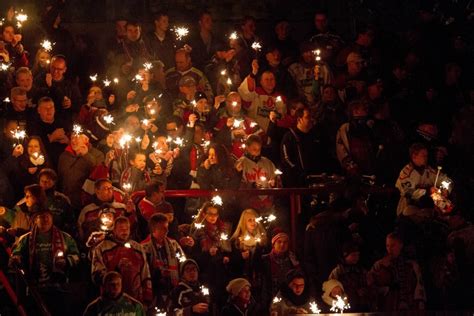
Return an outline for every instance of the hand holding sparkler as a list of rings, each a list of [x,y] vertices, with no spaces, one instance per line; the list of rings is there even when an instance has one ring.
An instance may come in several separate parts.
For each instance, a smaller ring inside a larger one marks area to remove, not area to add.
[[[17,127],[15,130],[11,131],[11,133],[14,139],[16,139],[16,143],[12,146],[16,147],[18,145],[22,144],[27,135],[26,136],[26,131],[21,129]]]

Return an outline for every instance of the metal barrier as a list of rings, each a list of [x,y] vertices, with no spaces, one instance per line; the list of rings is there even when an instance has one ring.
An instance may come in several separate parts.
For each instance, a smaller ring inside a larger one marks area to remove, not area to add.
[[[301,196],[323,193],[333,193],[331,192],[342,193],[345,189],[345,185],[342,183],[337,183],[335,184],[316,184],[309,188],[282,188],[260,189],[217,190],[203,190],[199,189],[189,190],[169,190],[165,191],[165,196],[172,198],[182,197],[186,198],[211,197],[218,194],[223,197],[228,196],[247,196],[262,195],[285,196],[290,198],[290,211],[291,245],[292,249],[296,248],[297,217],[301,212]],[[362,187],[362,191],[372,194],[392,194],[395,192],[399,193],[395,188],[389,187],[387,188],[375,186],[371,186],[369,187]]]

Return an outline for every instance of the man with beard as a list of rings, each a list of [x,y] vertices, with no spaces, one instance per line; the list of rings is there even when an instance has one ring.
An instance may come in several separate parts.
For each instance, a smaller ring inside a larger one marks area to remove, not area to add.
[[[125,315],[144,316],[145,312],[141,303],[126,293],[122,292],[122,276],[117,271],[110,271],[104,276],[103,283],[103,294],[88,305],[82,316],[111,315]]]

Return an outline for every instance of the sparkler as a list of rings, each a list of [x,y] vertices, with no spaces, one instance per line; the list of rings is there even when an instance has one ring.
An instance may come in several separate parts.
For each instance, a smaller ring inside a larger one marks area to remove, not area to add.
[[[182,251],[178,251],[176,254],[176,257],[180,263],[185,262],[187,260],[186,256],[182,253],[180,252]]]
[[[173,141],[178,147],[182,147],[184,144],[184,139],[179,137],[178,137]]]
[[[275,304],[281,302],[282,299],[280,297],[276,296],[277,297],[274,297],[272,302]]]
[[[249,124],[250,128],[253,128],[257,126],[259,124],[255,122],[252,122]]]
[[[141,137],[136,137],[135,140],[137,143],[141,143],[142,139]]]
[[[201,286],[200,289],[201,289],[201,293],[205,296],[209,296],[210,293],[208,288],[204,286]]]
[[[1,72],[2,71],[7,71],[9,68],[11,64],[9,63],[3,63],[3,61],[0,65]]]
[[[131,249],[129,248],[131,248],[131,244],[128,242],[127,241],[124,245],[124,247]]]
[[[283,173],[281,170],[277,169],[276,169],[274,173],[276,176],[282,175]]]
[[[17,128],[13,131],[11,131],[13,138],[17,140],[17,144],[14,144],[13,147],[15,147],[19,144],[21,144],[26,137],[26,131],[18,128]]]
[[[143,68],[148,71],[152,69],[153,68],[153,64],[149,62],[146,62],[143,64]]]
[[[224,233],[221,233],[220,236],[220,240],[223,241],[227,241],[228,239],[228,235]]]
[[[320,62],[321,61],[321,57],[320,56],[321,52],[320,49],[317,49],[313,51],[313,53],[315,56],[315,60],[316,62]]]
[[[162,310],[157,308],[156,306],[155,308],[155,316],[166,316],[166,312],[162,311]]]
[[[251,48],[257,52],[261,51],[262,47],[260,43],[261,42],[253,42],[251,46]]]
[[[225,69],[224,69],[219,73],[223,76],[225,76],[227,74],[227,70]]]
[[[124,183],[122,186],[123,190],[127,193],[130,193],[132,189],[132,185],[129,183]]]
[[[194,225],[196,229],[199,229],[203,228],[203,224],[201,223],[194,223]]]
[[[345,297],[343,298],[338,295],[336,297],[337,300],[333,300],[332,302],[332,306],[330,310],[330,311],[343,313],[344,311],[345,310],[350,308],[350,305],[348,301],[347,302],[347,297]]]
[[[139,82],[143,80],[143,76],[139,75],[141,74],[136,74],[134,78],[133,77],[132,81]]]
[[[177,40],[181,41],[181,40],[189,34],[189,32],[188,28],[184,27],[175,27],[174,30]]]
[[[15,18],[17,21],[17,27],[20,28],[24,25],[22,24],[28,20],[28,15],[23,12],[23,10],[20,10],[20,12],[14,12],[18,14],[15,17]]]
[[[250,235],[247,234],[244,238],[244,241],[249,241],[251,239]]]
[[[441,188],[447,190],[449,190],[449,187],[451,183],[450,181],[442,181],[441,184]]]
[[[223,201],[221,197],[218,195],[215,196],[211,199],[212,203],[212,204],[221,206],[223,205]]]
[[[235,119],[233,123],[233,128],[237,128],[235,129],[239,128],[244,121],[244,120]]]
[[[64,257],[64,252],[60,250],[60,251],[57,252],[56,257]]]
[[[229,77],[226,82],[227,85],[232,85],[232,81]]]
[[[235,107],[239,104],[238,103],[237,101],[233,101],[232,104],[233,107]]]
[[[317,304],[314,301],[309,303],[310,307],[311,313],[316,314],[320,314],[321,310],[319,309]]]
[[[125,149],[126,148],[128,148],[128,145],[132,138],[131,135],[127,134],[125,134],[120,138],[119,142],[120,146]]]
[[[3,101],[3,102],[8,103],[10,103],[12,101],[8,98],[10,97],[6,97]]]
[[[96,82],[98,77],[98,76],[97,72],[96,74],[89,76],[89,77],[92,82]]]
[[[437,172],[434,184],[434,187],[437,188],[437,183],[440,172],[442,168],[441,166],[437,166]]]
[[[109,81],[107,77],[104,81],[103,79],[103,83],[105,87],[111,86],[110,85],[111,83],[110,79]]]
[[[113,214],[110,212],[103,212],[105,213],[101,213],[99,217],[101,222],[100,229],[105,232],[111,230],[113,225]]]
[[[103,116],[103,120],[108,124],[115,124],[114,121],[114,117],[110,114],[106,114],[108,115]]]
[[[50,41],[45,39],[46,40],[43,40],[40,44],[40,45],[45,51],[50,52],[55,44]]]
[[[236,40],[238,39],[238,35],[237,32],[232,32],[229,37],[229,40]]]
[[[276,102],[282,102],[282,97],[281,96],[277,96],[275,99]]]
[[[83,133],[83,131],[82,127],[78,124],[74,124],[73,127],[73,133],[76,137],[77,136]]]
[[[118,78],[114,78],[113,80],[114,84],[118,84],[119,83],[119,79]]]

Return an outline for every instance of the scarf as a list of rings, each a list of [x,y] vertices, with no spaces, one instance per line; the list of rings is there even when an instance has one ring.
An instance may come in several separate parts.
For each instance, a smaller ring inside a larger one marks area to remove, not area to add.
[[[302,306],[308,303],[309,299],[309,293],[308,288],[306,285],[304,291],[301,295],[296,295],[286,284],[282,286],[281,291],[282,296],[290,302],[295,306],[298,307]]]
[[[179,275],[178,270],[179,264],[176,256],[177,254],[175,248],[171,246],[170,239],[166,237],[164,240],[163,245],[166,255],[166,261],[161,258],[159,250],[156,245],[156,240],[150,236],[152,245],[151,249],[152,253],[152,258],[153,260],[152,265],[154,269],[159,269],[163,277],[169,277],[173,287],[177,286],[179,282]]]
[[[63,269],[58,268],[54,259],[59,252],[62,252],[65,257],[65,241],[63,236],[60,230],[53,225],[50,231],[52,236],[51,241],[51,255],[53,259],[53,272],[65,272],[61,270]],[[36,243],[38,232],[37,226],[35,225],[32,230],[29,240],[28,246],[29,254],[29,268],[31,272],[33,269],[33,265],[35,261],[36,253]]]

